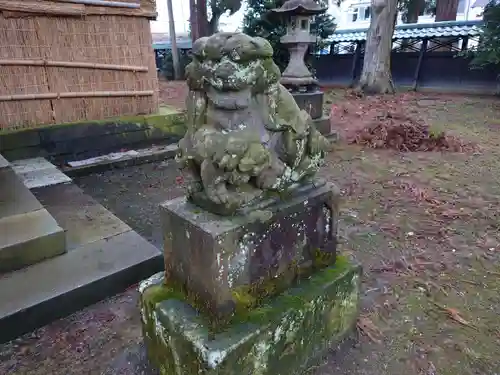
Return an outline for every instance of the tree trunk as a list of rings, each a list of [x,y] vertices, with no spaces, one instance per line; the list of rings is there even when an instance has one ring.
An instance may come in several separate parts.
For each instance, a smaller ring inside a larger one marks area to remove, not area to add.
[[[209,29],[208,17],[207,8],[207,0],[197,0],[197,9],[196,16],[197,14],[198,34],[198,38],[211,35]]]
[[[371,3],[372,14],[371,21],[367,36],[362,73],[358,87],[359,89],[368,94],[377,94],[394,93],[395,89],[392,81],[390,60],[391,60],[392,37],[394,30],[395,19],[397,11],[397,0],[372,0]]]
[[[209,29],[209,35],[211,35],[218,32],[219,24],[220,19],[222,15],[218,13],[218,10],[216,10],[212,9],[212,15],[211,19],[208,23]]]
[[[456,20],[459,0],[437,0],[436,7],[436,12],[435,21],[451,21]]]
[[[421,11],[425,5],[425,0],[410,0],[407,4],[407,8],[403,18],[403,22],[407,24],[416,23],[418,22],[419,15]],[[409,47],[413,41],[412,39],[405,39],[401,41],[401,51],[403,52],[409,50]]]
[[[174,80],[180,80],[181,78],[179,52],[177,48],[175,26],[173,14],[172,0],[167,0],[168,15],[169,21],[169,30],[171,42],[171,49],[173,64],[174,76]]]
[[[437,0],[436,5],[436,12],[435,21],[452,21],[456,20],[457,13],[459,0]],[[444,45],[446,46],[441,46],[436,49],[436,51],[448,51],[452,50],[451,45]],[[456,38],[450,37],[452,38],[440,38],[437,40],[444,44],[449,43]]]
[[[403,21],[405,23],[417,23],[418,21],[419,16],[420,12],[424,9],[425,5],[425,0],[411,0],[406,3],[406,9],[404,10]]]
[[[194,43],[199,37],[199,28],[197,20],[197,7],[196,0],[190,0],[190,24],[191,38],[193,42]]]

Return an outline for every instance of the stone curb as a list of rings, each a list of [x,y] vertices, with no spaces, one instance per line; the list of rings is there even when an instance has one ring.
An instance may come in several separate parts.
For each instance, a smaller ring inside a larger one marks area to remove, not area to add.
[[[62,172],[71,177],[83,176],[95,173],[100,173],[109,170],[122,168],[165,160],[174,158],[178,149],[177,145],[169,145],[158,149],[147,149],[139,150],[139,155],[133,156],[125,156],[117,160],[105,160],[80,166],[76,167],[66,166],[60,168]]]

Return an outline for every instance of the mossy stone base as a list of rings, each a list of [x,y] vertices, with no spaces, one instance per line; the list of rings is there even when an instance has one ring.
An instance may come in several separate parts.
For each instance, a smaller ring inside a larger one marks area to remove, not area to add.
[[[357,318],[360,290],[361,269],[340,257],[335,266],[325,269],[269,301],[265,305],[234,317],[231,323],[220,333],[214,333],[203,316],[184,301],[181,293],[164,284],[163,272],[143,281],[140,286],[144,338],[151,364],[162,375],[191,375],[195,374],[218,375],[284,375],[301,374],[317,361],[328,349],[341,341],[354,325]]]
[[[98,120],[88,120],[70,123],[42,126],[31,129],[12,131],[0,131],[0,151],[7,160],[13,160],[36,157],[49,157],[52,161],[63,164],[69,161],[80,160],[126,149],[147,147],[153,144],[174,144],[185,134],[185,114],[166,107],[161,107],[158,113],[146,115],[128,116]]]

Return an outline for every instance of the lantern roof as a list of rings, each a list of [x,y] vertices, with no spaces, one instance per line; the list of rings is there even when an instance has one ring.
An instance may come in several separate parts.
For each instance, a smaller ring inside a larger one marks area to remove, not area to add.
[[[278,13],[290,15],[307,15],[311,16],[323,13],[328,9],[328,7],[324,7],[319,4],[314,0],[288,0],[279,8],[273,9],[273,11]]]

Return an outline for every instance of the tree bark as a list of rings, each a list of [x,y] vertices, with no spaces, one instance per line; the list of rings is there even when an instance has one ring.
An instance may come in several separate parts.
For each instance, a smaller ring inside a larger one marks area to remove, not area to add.
[[[222,15],[216,12],[212,11],[212,15],[211,19],[208,23],[209,29],[209,34],[211,35],[218,32],[219,26],[219,22]]]
[[[418,22],[419,15],[421,11],[425,6],[425,0],[410,0],[407,4],[407,9],[405,9],[405,13],[403,18],[403,22],[407,24],[416,23]],[[401,41],[401,51],[405,51],[409,50],[409,47],[413,41],[412,39],[406,39]]]
[[[167,0],[168,15],[169,21],[169,29],[171,44],[171,50],[173,63],[174,77],[175,80],[180,80],[181,78],[179,52],[177,48],[175,26],[173,14],[172,0]]]
[[[191,37],[193,44],[199,37],[199,29],[197,19],[197,7],[196,0],[190,0],[190,27]]]
[[[457,13],[459,0],[437,0],[436,7],[436,12],[435,21],[451,21],[456,20]]]
[[[397,11],[397,0],[372,0],[371,3],[372,14],[371,21],[367,36],[362,73],[358,88],[367,94],[377,94],[394,93],[395,89],[392,80],[390,59],[391,61],[392,38],[394,30],[395,19]]]
[[[425,0],[410,0],[407,4],[406,15],[407,16],[403,18],[404,23],[417,23],[418,21],[419,15],[422,10],[425,6]]]
[[[456,20],[457,13],[459,0],[437,0],[436,5],[436,12],[435,21],[452,21]],[[449,51],[452,49],[451,45],[440,46],[436,51]],[[440,38],[437,40],[444,44],[449,43],[456,38]]]
[[[197,14],[198,33],[198,37],[201,38],[202,37],[211,35],[209,29],[208,15],[207,10],[207,0],[197,0],[197,9],[196,16]]]

